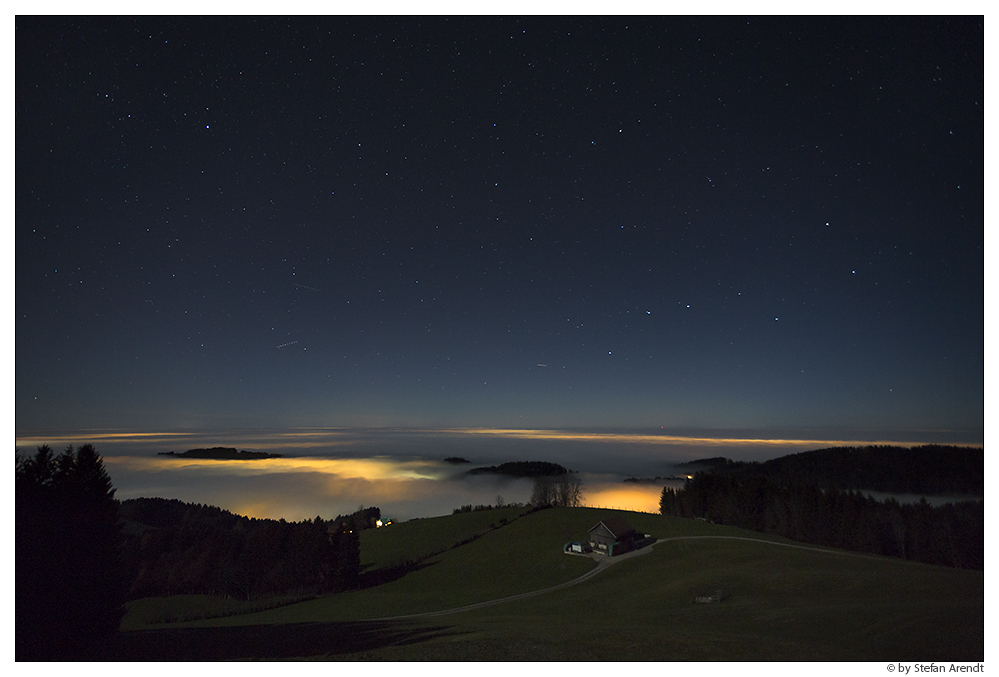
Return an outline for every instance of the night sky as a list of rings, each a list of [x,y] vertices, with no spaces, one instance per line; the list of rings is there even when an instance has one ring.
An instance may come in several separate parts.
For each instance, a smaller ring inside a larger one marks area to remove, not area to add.
[[[981,443],[984,433],[984,31],[982,18],[218,18],[16,18],[16,172],[16,429],[20,431],[87,429],[169,430],[315,426],[487,427],[898,431],[906,440],[937,433]]]

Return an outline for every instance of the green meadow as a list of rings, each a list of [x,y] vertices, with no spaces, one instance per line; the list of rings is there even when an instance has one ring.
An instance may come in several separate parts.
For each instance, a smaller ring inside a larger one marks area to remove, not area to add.
[[[373,587],[306,600],[284,599],[241,601],[201,596],[144,599],[132,602],[122,625],[127,644],[143,646],[159,642],[183,654],[208,644],[247,645],[219,658],[318,658],[378,660],[817,660],[848,661],[984,661],[984,573],[813,548],[747,531],[661,515],[586,508],[555,508],[527,514],[525,509],[508,508],[411,521],[361,533],[361,559],[364,572],[390,571],[411,562],[409,572]],[[642,555],[618,560],[586,581],[539,594],[448,614],[396,618],[442,611],[541,590],[572,581],[598,566],[592,558],[562,554],[564,542],[586,539],[587,530],[610,513],[623,515],[637,530],[664,539]],[[693,598],[722,590],[722,601],[699,605]],[[364,641],[349,641],[351,632]]]

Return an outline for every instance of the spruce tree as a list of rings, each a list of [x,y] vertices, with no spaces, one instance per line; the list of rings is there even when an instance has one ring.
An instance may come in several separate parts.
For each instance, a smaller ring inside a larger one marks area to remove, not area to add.
[[[71,447],[56,458],[48,446],[40,447],[33,458],[16,460],[15,487],[15,628],[17,660],[93,660],[113,657],[119,625],[124,611],[125,583],[120,551],[121,538],[115,490],[99,455],[91,445],[85,445],[76,451]]]

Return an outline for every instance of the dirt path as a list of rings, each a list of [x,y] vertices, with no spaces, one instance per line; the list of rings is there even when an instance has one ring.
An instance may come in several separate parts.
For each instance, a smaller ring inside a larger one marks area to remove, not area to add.
[[[576,555],[568,554],[566,556],[588,557],[596,561],[597,566],[583,575],[569,581],[550,587],[497,599],[466,605],[445,610],[371,619],[382,621],[437,617],[528,598],[576,585],[592,578],[616,563],[651,552],[652,547],[660,543],[685,540],[737,540],[799,549],[831,554],[871,558],[876,558],[875,556],[828,549],[817,547],[785,543],[745,537],[704,535],[702,536],[682,536],[659,539],[644,548],[613,557],[599,554]]]
[[[444,610],[380,618],[371,620],[398,620],[436,617],[528,598],[566,588],[583,582],[595,576],[615,563],[648,553],[655,544],[662,541],[657,541],[641,549],[613,557],[604,555],[591,554],[587,555],[566,555],[588,557],[597,561],[597,566],[584,574],[572,580],[550,587],[497,599],[476,603]]]

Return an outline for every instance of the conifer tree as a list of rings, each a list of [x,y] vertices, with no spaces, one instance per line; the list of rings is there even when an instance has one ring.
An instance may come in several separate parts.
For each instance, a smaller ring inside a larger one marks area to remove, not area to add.
[[[105,659],[112,656],[123,611],[125,584],[120,552],[121,539],[115,490],[99,455],[91,445],[85,445],[76,451],[71,447],[56,458],[48,446],[40,447],[32,459],[16,458],[15,487],[15,631],[17,660],[74,660]]]

